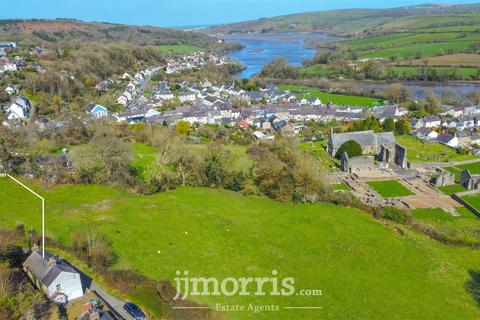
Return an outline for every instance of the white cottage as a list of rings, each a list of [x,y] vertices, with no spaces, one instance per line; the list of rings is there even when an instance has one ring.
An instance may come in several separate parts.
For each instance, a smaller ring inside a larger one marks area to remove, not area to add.
[[[54,301],[58,304],[64,304],[75,299],[82,297],[84,293],[79,272],[78,272],[69,264],[65,261],[48,253],[45,253],[45,258],[43,258],[38,248],[33,248],[32,252],[23,265],[24,270],[32,281],[39,289],[43,290],[49,299]]]

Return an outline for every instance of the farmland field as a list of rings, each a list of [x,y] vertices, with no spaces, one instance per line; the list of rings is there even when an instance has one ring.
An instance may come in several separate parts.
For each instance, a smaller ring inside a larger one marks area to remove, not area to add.
[[[422,141],[422,140],[406,135],[396,137],[398,143],[407,148],[407,156],[409,161],[416,162],[440,162],[457,161],[468,160],[473,159],[478,157],[471,155],[463,155],[459,154],[453,149],[439,143],[435,142]]]
[[[380,100],[373,98],[358,96],[345,95],[339,94],[325,93],[315,88],[301,86],[291,85],[279,85],[278,87],[283,90],[288,90],[302,98],[310,98],[315,97],[319,98],[322,102],[324,104],[331,102],[338,105],[361,106],[371,107],[372,106],[378,105],[382,102]]]
[[[396,180],[385,180],[383,181],[373,181],[367,182],[368,185],[383,197],[400,197],[407,196],[415,194]]]
[[[282,310],[275,314],[275,319],[308,319],[321,317],[327,319],[370,319],[441,318],[447,314],[453,319],[475,319],[479,312],[474,300],[464,289],[464,282],[469,279],[468,270],[480,266],[480,256],[473,250],[443,245],[407,229],[403,236],[375,221],[367,214],[358,210],[326,204],[295,205],[278,203],[261,197],[244,196],[235,193],[210,189],[186,188],[150,196],[136,196],[109,187],[91,186],[62,186],[46,192],[32,187],[46,196],[46,217],[47,235],[67,245],[71,243],[71,234],[78,230],[90,230],[105,234],[119,258],[115,268],[132,268],[152,279],[174,279],[176,270],[188,270],[191,275],[224,277],[268,276],[273,269],[279,270],[280,275],[295,277],[295,289],[308,288],[322,289],[322,297],[291,296],[287,297],[264,296],[204,297],[193,299],[202,303],[277,304],[283,306],[322,305],[322,310]],[[41,229],[38,203],[19,187],[2,178],[0,184],[0,203],[0,220],[3,227],[13,228],[17,223],[24,223],[27,228]],[[162,315],[155,300],[138,288],[126,295],[153,314]],[[271,313],[238,312],[221,314],[224,319],[271,319]]]
[[[156,47],[160,49],[160,51],[166,52],[183,53],[189,53],[205,51],[204,49],[197,47],[189,45],[162,45]]]
[[[480,67],[480,55],[476,54],[454,54],[450,55],[438,56],[428,58],[428,62],[429,66],[453,66],[468,67]],[[417,65],[421,66],[426,63],[421,59],[411,61],[412,65]],[[410,62],[405,62],[404,65],[410,64]]]

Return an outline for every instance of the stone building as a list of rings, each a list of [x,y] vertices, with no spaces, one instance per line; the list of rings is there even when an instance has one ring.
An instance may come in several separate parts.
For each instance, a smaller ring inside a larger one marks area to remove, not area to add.
[[[341,158],[341,170],[350,173],[358,174],[370,172],[374,170],[374,156],[360,156],[349,158],[346,152],[344,152]]]
[[[480,189],[480,174],[471,174],[471,173],[468,169],[461,171],[461,177],[460,184],[469,190],[473,190]]]
[[[362,153],[368,155],[374,156],[385,165],[391,164],[395,164],[402,168],[407,168],[408,165],[407,160],[407,150],[402,146],[397,143],[393,132],[377,133],[369,129],[368,131],[352,132],[336,134],[331,134],[328,145],[327,150],[332,156],[335,156],[339,148],[346,142],[352,140],[357,142],[362,148]],[[346,159],[352,165],[352,159]]]
[[[441,168],[438,169],[439,174],[437,177],[433,178],[433,184],[437,187],[443,187],[455,184],[455,175],[451,172],[448,171]]]
[[[396,140],[393,132],[377,133],[371,130],[366,131],[354,132],[332,134],[329,140],[328,147],[328,152],[334,157],[341,145],[350,140],[356,141],[362,148],[363,154],[373,154],[378,155],[381,151],[381,144],[390,147],[394,147],[396,143]]]

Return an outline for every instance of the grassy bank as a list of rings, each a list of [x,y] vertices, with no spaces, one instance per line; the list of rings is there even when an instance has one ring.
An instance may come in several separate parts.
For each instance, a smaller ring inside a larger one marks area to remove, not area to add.
[[[136,196],[107,187],[95,186],[63,186],[41,194],[46,196],[47,235],[65,244],[70,244],[70,235],[77,230],[95,230],[105,235],[120,258],[114,268],[123,269],[131,268],[153,279],[174,279],[176,270],[188,270],[192,276],[238,277],[247,276],[268,276],[274,268],[278,270],[281,277],[294,276],[296,289],[322,289],[322,297],[291,296],[287,297],[258,296],[204,297],[193,299],[212,306],[216,303],[243,304],[277,304],[281,306],[322,306],[320,310],[281,310],[273,314],[268,312],[255,314],[247,311],[220,314],[226,319],[309,319],[314,318],[337,319],[370,319],[441,318],[448,314],[451,319],[475,319],[480,313],[474,301],[464,288],[469,269],[479,267],[480,257],[475,251],[445,246],[407,230],[404,236],[372,219],[368,214],[352,209],[325,204],[309,205],[282,204],[261,197],[247,197],[231,192],[197,188],[187,188],[150,196]],[[26,192],[7,180],[0,178],[0,219],[2,226],[13,228],[19,222],[40,231],[39,203]],[[134,296],[141,297],[144,292],[136,292]],[[155,299],[139,299],[145,303]]]

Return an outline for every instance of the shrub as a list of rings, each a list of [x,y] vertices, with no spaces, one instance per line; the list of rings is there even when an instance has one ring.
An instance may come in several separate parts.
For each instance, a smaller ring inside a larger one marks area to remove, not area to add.
[[[410,224],[413,220],[413,218],[410,212],[394,207],[386,207],[381,211],[380,216],[381,218],[393,221],[398,223],[405,224]]]

